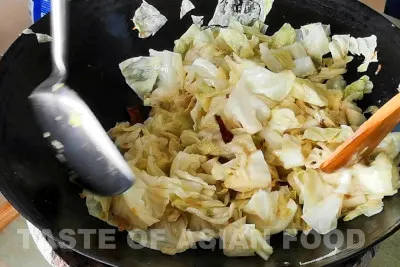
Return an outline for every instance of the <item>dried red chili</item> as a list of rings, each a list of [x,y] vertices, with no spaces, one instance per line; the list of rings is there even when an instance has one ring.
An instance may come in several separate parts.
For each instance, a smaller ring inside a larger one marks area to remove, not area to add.
[[[219,126],[221,135],[224,142],[227,143],[231,142],[234,136],[233,135],[226,127],[221,117],[217,115],[215,115],[215,118]]]
[[[131,126],[132,125],[139,123],[142,123],[143,121],[143,119],[140,112],[139,108],[127,107],[127,111],[129,115],[130,119]]]

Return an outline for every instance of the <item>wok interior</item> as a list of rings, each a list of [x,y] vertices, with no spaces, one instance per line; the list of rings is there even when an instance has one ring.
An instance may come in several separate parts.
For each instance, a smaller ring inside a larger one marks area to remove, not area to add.
[[[77,234],[77,229],[103,229],[114,228],[88,215],[84,200],[79,197],[81,189],[69,182],[70,171],[55,159],[33,118],[27,98],[31,91],[50,74],[49,44],[38,44],[33,36],[21,36],[10,49],[0,64],[0,187],[3,193],[26,218],[41,228],[50,229],[56,239],[61,229],[73,229]],[[180,0],[160,1],[150,1],[170,20],[154,37],[139,40],[130,20],[141,1],[123,0],[97,0],[93,1],[75,1],[71,3],[70,68],[69,86],[77,91],[88,104],[106,129],[113,127],[117,121],[128,121],[127,106],[140,107],[143,115],[149,111],[141,105],[141,101],[126,84],[118,68],[118,63],[130,57],[148,54],[148,48],[172,50],[174,39],[179,38],[191,24],[190,16],[185,16],[183,20],[179,20]],[[396,79],[397,61],[400,57],[400,33],[385,18],[354,1],[340,0],[283,0],[275,2],[266,22],[270,27],[268,32],[274,32],[285,22],[291,23],[295,28],[308,23],[319,22],[330,24],[334,34],[349,33],[354,36],[366,37],[374,33],[378,38],[379,61],[384,66],[378,76],[374,75],[376,64],[372,64],[368,74],[375,85],[373,93],[366,96],[360,104],[362,108],[372,105],[380,106],[393,96],[399,83]],[[186,266],[195,264],[199,266],[281,266],[285,261],[294,265],[329,254],[333,248],[322,245],[310,251],[294,241],[290,243],[290,249],[283,249],[282,235],[274,236],[271,241],[275,251],[268,263],[257,257],[243,258],[227,258],[218,250],[194,250],[172,257],[149,249],[133,250],[127,244],[126,233],[118,233],[116,238],[117,250],[102,250],[98,248],[98,238],[91,237],[91,249],[84,249],[83,235],[76,235],[76,250],[89,256],[115,265],[152,266]],[[361,250],[347,242],[346,229],[361,229],[365,235],[365,246],[370,245],[384,237],[397,227],[400,216],[400,196],[385,198],[384,212],[370,218],[362,216],[348,223],[340,223],[338,229],[342,230],[344,243],[338,247],[343,252],[318,263],[326,264],[341,260]],[[215,9],[215,1],[193,1],[197,8],[190,14],[204,15],[207,22]],[[32,26],[35,32],[49,33],[49,16]],[[362,76],[354,70],[359,62],[355,59],[344,79],[352,82]],[[335,244],[335,238],[333,234],[331,243]],[[311,244],[313,235],[308,237]]]

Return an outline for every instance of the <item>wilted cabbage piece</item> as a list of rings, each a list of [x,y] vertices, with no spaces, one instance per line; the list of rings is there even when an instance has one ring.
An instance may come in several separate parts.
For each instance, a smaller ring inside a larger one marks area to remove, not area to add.
[[[294,68],[292,68],[293,73],[298,77],[302,78],[305,77],[312,75],[316,72],[316,69],[311,57],[307,56],[300,58],[294,60]]]
[[[365,94],[371,93],[373,88],[373,83],[371,82],[369,77],[364,75],[357,81],[347,86],[344,90],[344,98],[348,101],[361,100]]]
[[[184,56],[192,43],[197,35],[200,33],[200,29],[198,25],[194,24],[181,36],[181,38],[175,41],[175,45],[174,52],[182,54]]]
[[[342,143],[351,137],[354,133],[351,127],[345,125],[341,125],[341,128],[328,128],[312,127],[308,128],[304,131],[303,138],[318,142],[338,143]]]
[[[245,34],[241,32],[236,29],[232,29],[230,28],[226,29],[222,28],[220,32],[218,37],[220,42],[225,44],[226,46],[230,51],[243,58],[247,58],[251,57],[255,54],[254,53],[249,40],[247,38]]]
[[[222,230],[221,238],[223,239],[223,250],[225,255],[230,256],[240,257],[247,256],[252,256],[256,253],[265,260],[268,260],[269,256],[273,253],[272,247],[267,243],[263,237],[261,232],[255,228],[255,224],[246,224],[246,218],[244,217],[230,224]]]
[[[337,221],[341,211],[342,201],[342,197],[337,194],[332,194],[326,198],[321,201],[310,210],[303,214],[302,219],[310,226],[320,234],[326,234],[333,230],[337,228]]]
[[[240,169],[232,169],[229,171],[230,173],[224,180],[224,186],[239,192],[246,192],[251,191],[255,189],[266,188],[270,188],[271,184],[271,177],[268,165],[267,164],[264,159],[262,152],[259,150],[248,155],[246,167],[242,165]]]
[[[181,19],[189,12],[194,9],[195,9],[195,7],[193,3],[189,0],[183,0],[181,5],[180,16]]]
[[[361,164],[354,165],[353,170],[353,175],[354,183],[359,185],[362,189],[362,191],[368,194],[378,195],[385,196],[390,196],[397,192],[399,178],[399,174],[397,168],[394,164],[392,160],[386,153],[383,152],[378,154],[373,162],[369,166],[365,166]]]
[[[294,74],[290,71],[284,71],[276,74],[271,72],[264,68],[256,67],[257,68],[246,69],[242,76],[245,80],[247,84],[253,92],[267,97],[273,100],[279,101],[286,97],[289,93],[294,82],[295,78]]]
[[[282,149],[280,150],[275,151],[275,153],[282,163],[285,169],[289,169],[297,167],[300,167],[304,165],[304,157],[301,150],[301,145],[300,140],[299,140],[295,137],[286,134],[283,136],[282,145]]]
[[[257,21],[265,21],[267,15],[270,11],[272,7],[274,0],[245,0],[239,3],[234,0],[223,0],[218,2],[214,15],[209,24],[210,25],[228,26],[231,20],[234,19],[238,21],[244,25],[251,25]]]
[[[45,43],[50,42],[52,41],[52,37],[46,34],[38,33],[33,32],[31,29],[27,29],[23,30],[22,34],[32,34],[36,35],[36,37],[38,41],[38,43]]]
[[[270,46],[275,49],[290,45],[292,45],[295,41],[296,35],[295,31],[291,26],[290,24],[286,23],[281,28],[281,29],[276,32],[272,37],[271,41]]]
[[[271,117],[268,123],[267,127],[271,132],[271,130],[277,132],[282,136],[286,131],[290,131],[291,129],[295,129],[300,127],[300,124],[298,120],[295,116],[295,114],[292,110],[285,108],[280,109],[276,108],[277,109],[273,109],[271,113]],[[270,141],[266,139],[266,142]],[[281,147],[282,143],[281,143],[279,147]]]
[[[294,83],[292,89],[290,93],[294,98],[301,100],[307,103],[321,107],[327,106],[328,102],[328,101],[323,92],[323,85],[311,82],[310,80],[306,79],[301,79],[297,78]]]
[[[242,211],[246,213],[248,222],[255,224],[256,228],[263,232],[264,236],[267,236],[278,233],[286,229],[295,216],[298,206],[292,198],[291,192],[289,191],[287,187],[283,187],[278,191],[269,192],[265,190],[260,190],[253,194],[253,195]]]
[[[230,116],[241,125],[242,128],[250,134],[254,134],[262,130],[270,114],[270,111],[267,104],[260,97],[253,93],[247,88],[245,80],[241,80],[233,90],[227,102],[225,109],[225,113]],[[242,101],[246,98],[246,102]]]
[[[374,34],[369,37],[363,38],[357,38],[351,37],[349,41],[349,52],[355,55],[360,56],[360,55],[364,56],[364,61],[358,68],[358,72],[366,72],[368,68],[370,63],[374,62],[378,62],[376,49],[377,47],[377,38]]]
[[[348,221],[353,219],[361,215],[366,215],[364,216],[370,217],[379,213],[383,210],[383,203],[381,198],[375,199],[372,197],[368,197],[367,195],[368,200],[365,203],[358,206],[353,210],[347,213],[343,220]]]
[[[149,4],[143,0],[141,6],[136,10],[133,18],[132,19],[135,25],[135,29],[139,30],[139,38],[145,38],[149,37],[153,35],[160,30],[163,25],[167,22],[167,18],[163,15],[153,6]]]
[[[243,9],[262,1],[243,1],[236,10],[230,9],[236,1],[220,1],[220,8],[236,14],[232,17],[251,21],[245,26],[233,19],[223,28],[192,25],[180,39],[175,42],[174,52],[150,50],[149,56],[129,59],[119,65],[128,85],[152,108],[148,119],[142,123],[118,123],[109,133],[137,178],[136,184],[126,192],[116,197],[100,197],[87,192],[83,193],[90,214],[128,232],[130,237],[143,245],[171,255],[185,251],[200,241],[209,241],[213,238],[222,238],[224,254],[228,256],[252,256],[256,254],[267,260],[273,250],[266,241],[269,236],[283,231],[290,235],[313,230],[325,235],[336,228],[339,218],[350,220],[362,215],[373,216],[383,210],[383,197],[395,194],[400,186],[397,166],[399,161],[400,139],[398,132],[388,135],[367,160],[329,174],[320,171],[319,167],[366,119],[361,108],[357,107],[356,102],[372,91],[373,85],[367,75],[348,85],[343,76],[352,57],[348,53],[361,54],[371,53],[375,39],[357,40],[357,47],[350,35],[331,35],[329,26],[318,23],[306,25],[297,30],[288,24],[283,25],[279,31],[269,36],[265,34],[266,25],[259,21],[262,17],[242,17]],[[165,238],[157,243],[148,242],[154,231],[164,230]],[[271,1],[264,1],[266,11]]]
[[[126,82],[135,92],[141,99],[148,97],[152,94],[155,100],[159,101],[175,94],[179,89],[183,87],[183,78],[182,59],[180,54],[167,51],[157,51],[150,49],[150,57],[137,57],[125,60],[118,65],[125,78]]]
[[[332,36],[332,41],[329,45],[330,51],[332,55],[332,57],[335,61],[339,61],[345,59],[347,56],[349,52],[350,46],[350,35],[336,35]]]
[[[199,16],[191,15],[191,16],[193,23],[194,24],[200,26],[204,25],[203,24],[204,18],[204,16]]]
[[[375,152],[372,153],[377,154],[381,152],[385,152],[391,159],[394,159],[399,155],[400,151],[400,133],[398,132],[394,132],[389,134],[385,138],[377,147],[374,151]]]
[[[318,63],[322,62],[322,57],[326,54],[330,52],[329,47],[329,40],[323,27],[322,23],[315,23],[313,24],[309,24],[301,27],[302,38],[302,42],[308,54]]]
[[[160,59],[156,57],[136,57],[134,58],[128,59],[120,63],[119,66],[121,72],[125,78],[126,82],[136,93],[143,100],[145,96],[150,94],[153,90],[155,84],[159,74]]]

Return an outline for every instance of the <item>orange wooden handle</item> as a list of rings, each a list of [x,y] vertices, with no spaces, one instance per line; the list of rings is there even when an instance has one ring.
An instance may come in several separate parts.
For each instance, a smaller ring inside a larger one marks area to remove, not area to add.
[[[364,123],[360,127],[351,138],[338,147],[335,151],[319,168],[323,171],[329,173],[333,172],[345,166],[355,158],[365,157],[371,153],[376,147],[396,126],[400,120],[400,94],[397,94],[374,114],[371,118]]]
[[[6,203],[0,206],[0,231],[2,230],[18,216],[20,214],[8,203]]]

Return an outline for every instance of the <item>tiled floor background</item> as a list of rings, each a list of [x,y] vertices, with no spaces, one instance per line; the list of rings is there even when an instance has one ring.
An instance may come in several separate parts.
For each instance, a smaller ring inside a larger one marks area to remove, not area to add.
[[[17,229],[28,229],[25,221],[21,216],[10,225],[0,233],[0,267],[20,267],[24,266],[41,267],[48,267],[50,266],[41,255],[37,249],[32,239],[29,240],[29,250],[23,250],[23,236],[17,233]],[[28,0],[0,0],[0,56],[7,49],[14,39],[18,36],[21,31],[30,25],[30,20],[28,14]],[[400,255],[399,251],[400,243],[400,231],[382,243],[376,256],[371,263],[369,267],[394,266],[400,266]],[[383,10],[385,0],[362,0],[373,5],[379,10]],[[0,204],[4,201],[0,193]]]
[[[41,254],[37,249],[35,244],[32,238],[29,239],[28,249],[23,249],[24,245],[23,240],[23,236],[20,234],[18,234],[18,229],[27,230],[27,226],[26,221],[21,215],[16,220],[0,233],[0,267],[43,267],[51,267],[49,265]]]
[[[393,235],[383,242],[382,242],[376,255],[370,264],[369,267],[391,267],[400,266],[400,255],[399,251],[400,245],[400,231],[397,232],[397,233]]]

